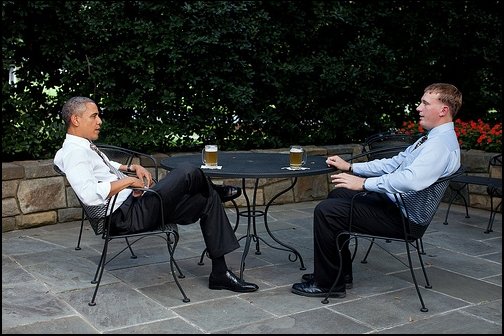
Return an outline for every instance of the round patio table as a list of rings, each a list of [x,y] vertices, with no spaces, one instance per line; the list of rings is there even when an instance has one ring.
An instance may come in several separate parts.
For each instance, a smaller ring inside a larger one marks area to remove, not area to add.
[[[238,178],[242,180],[242,190],[248,208],[244,211],[240,211],[233,199],[238,216],[234,231],[238,226],[240,217],[248,218],[247,233],[238,239],[246,239],[245,245],[241,260],[240,275],[242,279],[245,266],[245,261],[252,239],[256,244],[256,254],[261,254],[259,244],[260,240],[272,248],[289,252],[289,260],[294,262],[299,258],[302,270],[306,270],[301,254],[294,248],[284,243],[274,236],[268,225],[267,212],[272,203],[280,196],[293,188],[297,181],[298,177],[332,173],[336,171],[334,167],[328,167],[326,163],[326,157],[320,156],[308,156],[303,170],[289,170],[289,153],[265,153],[243,152],[231,152],[219,151],[218,164],[222,169],[202,169],[207,176],[221,178]],[[257,210],[256,205],[256,200],[259,178],[292,178],[290,186],[274,196],[267,203],[264,210]],[[189,162],[202,167],[202,154],[189,154],[166,158],[161,161],[161,167],[168,170],[174,169],[179,163]],[[280,247],[271,245],[258,235],[256,227],[256,217],[263,217],[265,227],[268,234]],[[247,178],[255,179],[252,200],[246,193],[245,182]],[[206,250],[201,255],[200,264],[203,264],[203,260]]]

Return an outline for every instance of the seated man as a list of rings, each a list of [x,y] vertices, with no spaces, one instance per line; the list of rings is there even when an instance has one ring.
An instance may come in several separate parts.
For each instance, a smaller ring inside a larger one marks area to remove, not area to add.
[[[149,171],[140,165],[135,164],[127,166],[108,160],[91,141],[98,139],[102,123],[97,105],[89,97],[73,97],[66,102],[61,111],[62,116],[67,128],[66,138],[61,149],[55,155],[54,162],[66,175],[67,179],[80,200],[87,205],[99,205],[119,193],[111,215],[112,234],[126,234],[152,230],[159,226],[159,202],[152,193],[143,194],[141,190],[133,191],[128,187],[150,187],[152,183],[152,176]],[[174,169],[164,178],[151,187],[162,196],[165,221],[185,225],[199,221],[209,256],[212,261],[212,269],[209,279],[209,289],[225,289],[237,292],[251,292],[259,289],[256,284],[248,283],[237,277],[228,269],[224,255],[240,247],[222,203],[238,197],[242,191],[238,187],[220,186],[213,185],[200,168],[188,163],[184,163]],[[125,176],[120,170],[134,172],[136,176]],[[186,195],[190,196],[176,209]]]
[[[314,235],[314,272],[302,276],[302,282],[293,284],[291,290],[295,294],[311,297],[326,297],[340,270],[342,275],[331,294],[332,297],[346,297],[346,288],[352,288],[353,281],[351,254],[347,243],[342,248],[342,265],[337,252],[336,238],[340,232],[348,229],[350,206],[353,196],[360,192],[368,190],[373,192],[357,198],[353,206],[353,231],[368,234],[399,238],[403,236],[402,218],[403,213],[396,205],[393,194],[406,192],[423,190],[442,177],[448,176],[457,171],[460,166],[460,150],[453,121],[462,104],[462,94],[454,85],[443,83],[436,83],[426,87],[420,103],[416,109],[419,114],[419,123],[424,129],[429,130],[428,136],[424,136],[399,154],[390,159],[378,159],[367,162],[350,164],[338,156],[329,157],[326,161],[328,165],[351,173],[342,173],[330,176],[336,188],[329,193],[328,197],[317,205],[314,211],[313,231]],[[339,243],[341,247],[349,236],[343,234]]]

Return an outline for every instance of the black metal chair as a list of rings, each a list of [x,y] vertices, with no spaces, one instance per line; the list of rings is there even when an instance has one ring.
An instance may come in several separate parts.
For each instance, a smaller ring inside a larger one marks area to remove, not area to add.
[[[341,251],[344,246],[349,243],[351,239],[355,239],[355,250],[352,257],[352,262],[356,255],[358,238],[368,239],[371,243],[361,263],[367,263],[367,258],[372,246],[376,244],[389,254],[409,268],[421,305],[421,312],[428,312],[423,300],[414,271],[409,246],[413,246],[417,252],[418,257],[426,283],[425,288],[432,288],[429,282],[424,264],[422,259],[422,255],[419,243],[431,222],[441,202],[450,180],[464,173],[466,169],[466,166],[461,166],[458,171],[449,176],[439,179],[429,187],[417,192],[410,192],[395,194],[395,201],[399,207],[403,203],[406,214],[403,218],[403,227],[404,237],[400,238],[388,237],[365,234],[352,231],[353,211],[353,205],[355,198],[360,197],[370,192],[359,192],[352,200],[349,224],[349,229],[338,234],[336,241],[341,266],[342,260]],[[408,264],[399,259],[392,253],[376,242],[378,240],[404,242],[407,254]],[[329,292],[321,303],[328,303],[328,299],[336,285],[341,275],[341,268]],[[339,244],[340,235],[349,235],[341,247]]]
[[[104,241],[103,248],[94,278],[91,283],[96,284],[92,298],[88,305],[95,306],[96,304],[95,300],[105,267],[108,263],[114,259],[127,249],[131,252],[132,258],[136,258],[132,249],[132,245],[144,238],[151,236],[155,236],[163,238],[166,242],[169,255],[171,272],[175,282],[183,297],[183,302],[189,302],[190,300],[186,295],[181,286],[176,275],[178,271],[178,277],[183,278],[185,277],[174,259],[174,252],[179,240],[179,236],[176,224],[165,223],[164,219],[163,206],[160,206],[160,222],[159,226],[156,230],[132,234],[118,235],[113,235],[110,230],[111,220],[108,209],[113,209],[117,197],[117,193],[116,195],[107,200],[105,204],[97,206],[89,206],[85,204],[77,197],[81,205],[86,218],[89,222],[95,234],[100,235]],[[107,259],[109,242],[115,239],[126,239],[126,246],[112,257]],[[150,192],[156,195],[157,200],[162,204],[162,199],[160,194],[153,190],[148,188],[133,188],[136,190],[141,190],[145,192]],[[54,170],[61,175],[65,177],[65,173],[56,165],[54,165]]]
[[[391,131],[392,132],[382,132],[372,135],[366,139],[362,146],[362,153],[349,159],[350,162],[360,157],[365,156],[369,162],[376,159],[390,158],[398,154],[414,143],[423,135],[422,133],[402,134]],[[420,239],[421,253],[424,254],[423,242]]]
[[[483,232],[487,234],[493,231],[492,229],[495,216],[502,204],[502,178],[491,177],[491,173],[492,167],[502,167],[502,154],[496,154],[490,158],[488,168],[488,173],[490,177],[468,175],[464,175],[454,178],[450,184],[450,189],[455,192],[449,202],[445,218],[444,224],[448,225],[448,217],[451,206],[456,198],[460,197],[464,203],[466,212],[466,218],[470,218],[468,208],[468,201],[464,195],[463,190],[467,188],[471,184],[485,186],[487,186],[487,192],[490,197],[490,216],[487,229]],[[496,198],[500,199],[494,208],[494,199]]]
[[[412,144],[422,136],[422,133],[406,134],[401,134],[394,132],[381,132],[368,137],[362,145],[362,153],[366,153],[366,158],[370,161],[375,159],[390,158],[402,151]]]
[[[139,162],[141,164],[154,170],[153,175],[153,179],[156,183],[158,180],[158,164],[157,160],[153,156],[132,150],[121,147],[111,145],[103,144],[95,144],[110,160],[115,161],[127,166],[135,162]],[[84,227],[84,222],[86,218],[84,209],[82,209],[81,223],[78,240],[75,250],[81,250],[80,244]],[[132,257],[135,257],[132,252]],[[123,173],[128,174],[127,171]]]

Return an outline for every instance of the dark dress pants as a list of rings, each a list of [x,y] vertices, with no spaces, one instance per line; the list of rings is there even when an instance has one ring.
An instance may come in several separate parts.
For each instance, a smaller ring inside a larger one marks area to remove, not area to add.
[[[240,246],[227,216],[223,205],[218,194],[212,187],[209,180],[201,169],[190,163],[182,163],[170,172],[151,188],[161,195],[163,201],[164,219],[165,223],[174,223],[182,225],[192,224],[199,220],[201,229],[210,259],[222,256],[236,249]],[[157,229],[160,225],[160,203],[154,193],[146,192],[143,196],[139,197],[130,196],[112,216],[112,222],[115,228],[111,229],[113,234],[126,234],[147,231]]]
[[[314,237],[314,280],[319,286],[328,288],[332,285],[338,274],[340,267],[342,267],[342,273],[337,286],[344,286],[344,275],[352,275],[352,266],[350,249],[346,243],[342,250],[342,265],[340,265],[336,241],[336,237],[341,231],[348,230],[350,209],[352,197],[359,192],[341,188],[337,188],[330,192],[327,198],[319,203],[314,210],[314,221],[313,225]],[[376,235],[384,235],[390,237],[403,237],[402,214],[395,204],[387,195],[378,193],[370,193],[363,196],[357,197],[354,204],[352,231],[355,232]],[[349,237],[348,235],[340,235],[339,245],[342,246]]]

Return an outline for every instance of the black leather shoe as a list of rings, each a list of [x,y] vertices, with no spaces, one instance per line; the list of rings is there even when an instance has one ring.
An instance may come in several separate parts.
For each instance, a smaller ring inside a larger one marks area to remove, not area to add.
[[[216,190],[220,197],[222,202],[225,202],[230,201],[240,196],[242,192],[240,188],[235,186],[217,185],[213,184],[212,187],[213,185],[214,190]]]
[[[353,280],[352,276],[348,275],[345,275],[344,278],[345,285],[346,289],[350,289],[353,288]],[[308,273],[310,274],[304,274],[302,277],[302,281],[305,282],[309,282],[313,280],[313,273]]]
[[[309,297],[325,297],[329,292],[330,288],[321,287],[317,285],[314,281],[309,281],[311,282],[307,282],[297,283],[293,284],[291,291],[296,294]],[[344,286],[334,288],[329,297],[338,298],[342,298],[346,297],[346,291]]]
[[[232,272],[228,270],[224,275],[218,278],[215,277],[211,274],[209,278],[209,289],[219,290],[224,289],[230,290],[236,292],[252,292],[257,290],[260,288],[255,284],[246,282],[242,280],[235,276]]]

